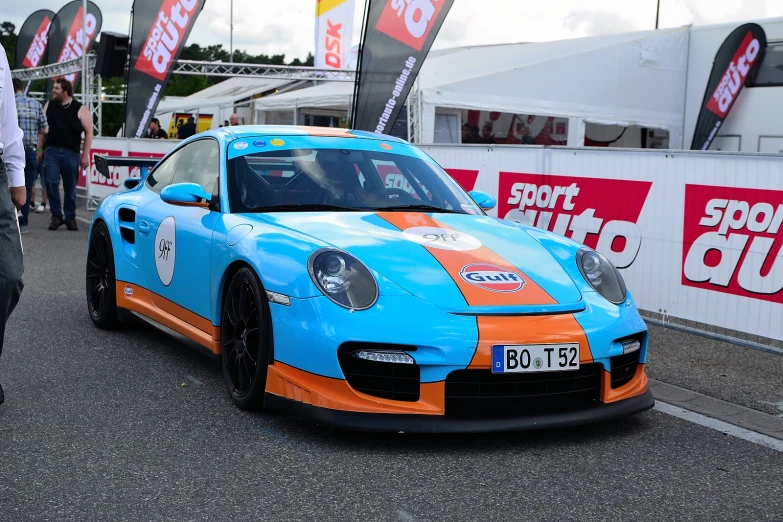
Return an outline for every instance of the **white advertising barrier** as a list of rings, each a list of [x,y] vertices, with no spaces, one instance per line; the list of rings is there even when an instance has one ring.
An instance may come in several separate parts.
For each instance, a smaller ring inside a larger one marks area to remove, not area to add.
[[[468,190],[480,190],[495,196],[498,204],[491,215],[540,227],[566,236],[598,250],[619,267],[641,310],[783,341],[783,155],[735,153],[585,148],[557,148],[471,145],[451,146],[420,146]],[[177,141],[95,138],[93,152],[144,157],[162,157]],[[103,178],[93,167],[88,182],[88,195],[98,200],[120,189],[126,177],[139,175],[138,169],[112,167],[112,179]]]
[[[124,181],[130,177],[140,177],[140,168],[118,167],[110,167],[111,178],[107,178],[98,172],[95,166],[94,155],[99,155],[107,157],[118,156],[123,156],[147,158],[160,158],[170,151],[179,140],[128,139],[124,138],[108,138],[98,137],[93,140],[91,164],[89,174],[86,181],[87,193],[88,198],[98,200],[122,189]]]
[[[557,232],[599,250],[619,267],[640,309],[782,341],[783,337],[783,155],[613,149],[425,146],[421,147],[454,176],[465,188],[480,190],[497,197],[498,204],[492,215]]]

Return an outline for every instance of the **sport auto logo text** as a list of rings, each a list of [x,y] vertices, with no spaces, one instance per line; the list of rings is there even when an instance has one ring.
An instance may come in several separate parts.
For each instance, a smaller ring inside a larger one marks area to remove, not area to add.
[[[442,0],[389,0],[386,7],[382,13],[376,26],[377,30],[418,51],[421,50],[443,6]]]
[[[570,238],[597,250],[603,254],[619,268],[627,268],[633,263],[641,247],[642,235],[637,223],[652,184],[651,182],[512,173],[500,171],[498,217],[547,230]]]
[[[147,39],[142,53],[136,65],[137,69],[161,81],[165,79],[177,50],[184,42],[184,38],[191,20],[191,16],[199,5],[198,0],[165,0]]]
[[[48,41],[48,32],[51,25],[51,19],[47,16],[45,16],[27,52],[23,61],[23,65],[27,68],[33,68],[38,66],[46,49]]]
[[[690,185],[686,185],[686,199],[683,240],[683,285],[775,302],[783,304],[783,255],[781,251],[783,240],[779,235],[783,221],[783,191]]]
[[[720,117],[724,118],[734,102],[760,52],[760,42],[752,36],[750,30],[741,44],[707,105],[708,109]]]

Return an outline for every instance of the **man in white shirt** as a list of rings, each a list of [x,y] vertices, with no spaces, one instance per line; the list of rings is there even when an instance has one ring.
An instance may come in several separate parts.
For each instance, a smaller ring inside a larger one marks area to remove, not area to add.
[[[10,68],[3,45],[0,43],[0,355],[2,351],[6,323],[17,304],[23,289],[23,257],[19,224],[17,218],[17,210],[25,204],[26,198],[25,175],[25,153],[23,143],[23,131],[19,128]],[[0,404],[4,403],[4,392],[0,385]]]

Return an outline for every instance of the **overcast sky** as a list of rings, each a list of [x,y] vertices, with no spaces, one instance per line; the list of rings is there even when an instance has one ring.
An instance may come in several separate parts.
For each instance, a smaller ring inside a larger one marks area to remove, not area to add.
[[[432,48],[516,42],[546,41],[618,32],[654,29],[657,0],[548,0],[543,2],[530,0],[456,0]],[[314,49],[314,24],[315,0],[234,0],[234,47],[251,53],[284,54],[289,61],[297,57],[303,59]],[[749,20],[783,16],[783,0],[661,0],[660,27],[673,27],[691,24],[698,25]],[[203,46],[220,43],[228,50],[230,0],[208,0],[189,39],[189,43],[197,43]],[[38,9],[49,9],[55,12],[65,4],[66,0],[0,0],[0,21],[9,20],[19,28],[28,15]],[[93,0],[105,16],[102,30],[128,34],[133,0]],[[364,0],[356,0],[353,45],[359,42]]]

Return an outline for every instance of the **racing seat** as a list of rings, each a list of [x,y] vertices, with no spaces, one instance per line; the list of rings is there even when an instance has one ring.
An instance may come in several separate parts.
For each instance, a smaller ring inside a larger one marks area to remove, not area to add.
[[[316,170],[311,174],[321,189],[316,199],[316,203],[341,206],[356,207],[368,206],[364,197],[366,192],[360,181],[354,164],[347,161],[343,155],[337,150],[324,150],[319,152],[316,158]]]
[[[230,176],[229,182],[233,185],[233,192],[239,201],[240,208],[234,211],[243,211],[254,208],[274,204],[276,192],[274,188],[261,176],[254,171],[248,164],[245,158],[241,156],[232,160],[233,170],[233,176]]]

